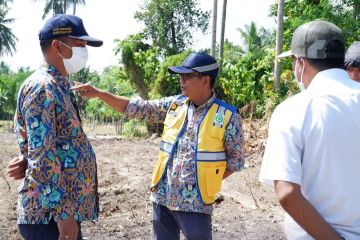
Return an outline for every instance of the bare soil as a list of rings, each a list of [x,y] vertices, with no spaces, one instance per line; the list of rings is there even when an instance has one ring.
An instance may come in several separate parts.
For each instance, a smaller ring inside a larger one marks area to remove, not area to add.
[[[82,228],[85,239],[100,239],[104,240],[121,239],[152,239],[152,226],[151,219],[152,209],[149,197],[150,193],[148,189],[152,171],[157,154],[159,139],[154,138],[144,139],[127,139],[115,137],[93,136],[88,132],[97,156],[99,180],[100,204],[100,217],[97,223],[83,223]],[[261,122],[244,123],[247,142],[245,147],[247,154],[246,169],[231,176],[223,182],[222,191],[219,195],[218,202],[215,206],[213,217],[213,239],[285,239],[282,232],[283,212],[279,206],[272,188],[263,186],[258,182],[258,178],[266,135],[266,124]],[[10,181],[6,176],[6,165],[11,158],[17,155],[18,149],[14,133],[0,129],[0,167],[1,171],[0,180],[0,240],[10,240],[21,239],[17,229],[16,220],[16,198],[18,182]]]

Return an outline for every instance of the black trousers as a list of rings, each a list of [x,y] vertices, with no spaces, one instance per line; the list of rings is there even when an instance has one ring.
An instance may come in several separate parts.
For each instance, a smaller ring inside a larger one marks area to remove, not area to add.
[[[193,212],[171,211],[166,207],[153,202],[153,240],[180,240],[180,229],[187,240],[212,240],[212,230],[211,215]]]
[[[56,223],[52,218],[48,224],[20,224],[18,225],[20,233],[25,240],[58,240],[59,238],[59,233],[58,228]],[[81,227],[80,223],[78,223],[79,231],[78,236],[78,240],[82,240]]]

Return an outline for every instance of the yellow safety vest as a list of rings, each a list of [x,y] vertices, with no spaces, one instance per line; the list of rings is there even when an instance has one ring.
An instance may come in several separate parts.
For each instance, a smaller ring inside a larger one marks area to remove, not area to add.
[[[208,109],[203,118],[199,123],[196,139],[197,146],[195,152],[195,173],[197,181],[197,186],[200,191],[201,198],[205,204],[212,204],[215,200],[215,196],[221,189],[221,184],[227,165],[226,154],[224,145],[225,139],[225,130],[231,117],[236,110],[236,108],[216,98],[214,102]],[[151,191],[156,191],[159,182],[165,173],[169,161],[173,156],[177,142],[186,129],[187,115],[189,103],[189,99],[182,96],[171,104],[165,119],[164,125],[164,129],[158,157],[153,174],[151,186]]]

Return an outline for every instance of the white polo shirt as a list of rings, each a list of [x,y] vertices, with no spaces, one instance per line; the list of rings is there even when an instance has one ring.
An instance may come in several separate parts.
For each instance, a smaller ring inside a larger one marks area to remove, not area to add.
[[[301,191],[305,197],[334,229],[347,239],[360,239],[360,83],[354,81],[349,78],[347,72],[341,69],[330,69],[317,74],[306,91],[300,93],[286,100],[277,107],[272,116],[269,127],[269,134],[260,175],[260,181],[273,186],[273,180],[281,180],[295,183],[301,185]],[[312,239],[290,216],[286,214],[284,228],[288,239],[305,240]]]

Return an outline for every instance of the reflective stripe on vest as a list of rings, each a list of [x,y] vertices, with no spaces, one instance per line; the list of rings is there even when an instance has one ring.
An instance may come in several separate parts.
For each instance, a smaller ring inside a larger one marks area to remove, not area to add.
[[[200,161],[213,161],[226,160],[226,153],[224,152],[198,152],[197,155],[197,160]]]
[[[161,150],[169,154],[170,154],[173,147],[173,145],[169,143],[162,141],[160,143],[160,150]]]

